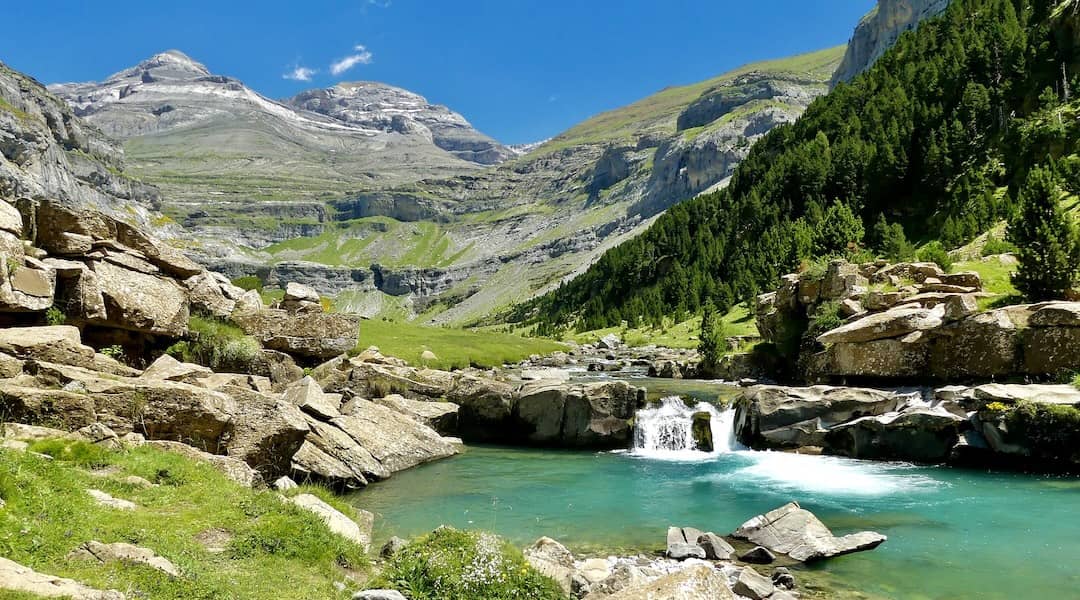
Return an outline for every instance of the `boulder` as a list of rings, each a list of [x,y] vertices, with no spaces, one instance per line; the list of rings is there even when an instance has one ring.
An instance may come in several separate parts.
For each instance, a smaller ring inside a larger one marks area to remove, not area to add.
[[[616,335],[612,333],[604,336],[597,342],[597,347],[601,349],[615,350],[622,345],[621,339]]]
[[[859,266],[842,260],[833,260],[829,264],[820,292],[820,298],[824,300],[842,300],[865,294],[869,281],[859,273]]]
[[[669,527],[667,533],[666,556],[676,560],[684,560],[690,558],[695,558],[702,559],[706,558],[706,552],[696,541],[704,534],[700,531],[692,528]]]
[[[224,284],[208,271],[204,271],[183,281],[183,285],[187,290],[191,305],[197,311],[213,315],[220,318],[228,318],[236,308],[237,302],[236,297],[244,292],[230,284]]]
[[[971,288],[978,290],[982,290],[982,280],[978,272],[971,271],[942,274],[938,276],[942,283],[947,285]]]
[[[287,354],[273,350],[263,349],[250,367],[250,372],[254,375],[268,379],[271,383],[274,391],[283,391],[287,385],[300,380],[305,376],[304,369],[298,366],[293,358]]]
[[[18,238],[23,237],[23,224],[22,215],[16,207],[6,201],[0,201],[0,230],[11,234]]]
[[[369,452],[385,468],[392,472],[404,470],[423,463],[457,454],[458,448],[446,440],[433,430],[395,411],[361,399],[349,415],[333,419],[332,424],[344,432]]]
[[[1008,405],[1013,405],[1023,401],[1039,403],[1067,405],[1080,407],[1080,390],[1071,385],[1005,384],[994,384],[981,385],[971,389],[969,394],[963,394],[969,396],[974,400],[972,408],[977,410],[992,402],[998,402]]]
[[[93,560],[105,564],[113,562],[118,562],[128,565],[143,565],[161,572],[173,577],[180,577],[180,571],[174,564],[149,549],[122,542],[106,544],[96,541],[90,541],[66,556],[67,560]]]
[[[308,418],[310,430],[300,450],[292,457],[293,469],[301,475],[301,481],[312,476],[327,481],[336,486],[349,487],[361,487],[367,484],[369,480],[388,478],[391,473],[390,469],[382,465],[369,450],[335,425]]]
[[[235,303],[234,312],[243,312],[247,313],[260,311],[265,309],[261,296],[257,290],[248,290],[242,294],[240,298]]]
[[[886,266],[873,273],[873,282],[884,283],[890,281],[890,277],[895,277],[901,280],[912,280],[916,282],[922,282],[929,278],[940,278],[944,275],[944,271],[940,267],[934,263],[899,263]]]
[[[80,428],[70,436],[97,445],[113,450],[119,450],[123,449],[123,445],[117,434],[107,427],[100,423],[93,423],[93,424]]]
[[[1032,313],[1028,323],[1030,327],[1040,328],[1051,327],[1080,327],[1080,302],[1053,302],[1040,305]]]
[[[694,450],[710,453],[714,451],[714,442],[712,434],[711,413],[705,411],[697,412],[692,415],[691,430],[692,438],[694,442]]]
[[[420,357],[421,362],[427,363],[432,362],[439,360],[439,357],[435,353],[430,350],[424,350]]]
[[[290,402],[241,387],[225,386],[220,390],[233,398],[236,404],[232,434],[227,443],[228,456],[242,460],[256,470],[267,480],[290,472],[293,457],[303,444],[310,429],[301,410]]]
[[[608,600],[734,600],[734,596],[728,586],[726,579],[719,571],[705,564],[695,564],[686,568],[654,580],[629,586],[607,597]]]
[[[76,322],[103,322],[109,319],[101,289],[101,284],[96,274],[85,263],[51,258],[46,258],[44,262],[57,272],[58,286],[55,304],[62,307],[66,316]]]
[[[56,598],[66,598],[70,600],[125,600],[124,594],[113,590],[106,591],[98,590],[72,580],[39,573],[29,568],[0,556],[0,589],[25,594],[33,597]]]
[[[396,536],[392,536],[382,547],[380,550],[380,558],[389,559],[408,546],[408,541]]]
[[[739,560],[743,562],[755,564],[770,564],[776,561],[776,556],[767,548],[761,546],[757,546],[740,555]]]
[[[914,332],[934,329],[943,325],[945,312],[944,306],[929,310],[920,308],[895,308],[883,313],[872,314],[857,321],[839,327],[823,334],[816,339],[823,344],[870,342],[876,340],[902,337]]]
[[[633,435],[632,421],[638,408],[644,404],[644,390],[619,382],[565,385],[540,382],[523,386],[516,404],[515,419],[525,431],[529,431],[528,438],[530,442],[563,447],[606,448],[626,447]]]
[[[53,305],[57,279],[55,271],[47,265],[29,257],[20,260],[11,256],[2,256],[6,253],[0,253],[0,258],[6,258],[6,264],[0,264],[0,310],[7,312],[41,312]]]
[[[864,532],[837,537],[810,512],[801,508],[797,503],[794,502],[749,520],[734,532],[733,536],[786,555],[797,561],[808,562],[875,548],[886,540],[885,536],[872,532]]]
[[[751,567],[747,566],[742,569],[736,581],[732,587],[732,591],[739,596],[747,598],[751,600],[763,600],[771,596],[775,592],[775,587],[771,579],[765,577],[759,574]]]
[[[283,492],[296,489],[300,486],[293,479],[287,476],[283,476],[275,480],[271,485],[272,489]]]
[[[1080,327],[1055,326],[1053,327],[1033,327],[1025,332],[1022,338],[1023,371],[1027,374],[1039,376],[1044,375],[1057,376],[1080,369]]]
[[[16,327],[0,328],[0,352],[22,359],[29,359],[90,368],[94,366],[95,350],[82,344],[80,331],[76,327],[64,325],[39,327]]]
[[[703,533],[697,537],[697,545],[701,547],[705,552],[706,558],[710,560],[731,560],[735,554],[735,549],[725,540],[721,537],[713,533]]]
[[[862,418],[833,427],[826,435],[824,447],[827,452],[861,459],[884,460],[905,460],[936,463],[946,461],[959,439],[961,426],[967,422],[967,418],[955,415],[942,408],[915,408],[896,414]]]
[[[745,390],[736,401],[735,430],[740,441],[745,444],[754,445],[768,439],[779,439],[780,431],[795,427],[805,430],[806,422],[812,422],[816,431],[863,416],[876,416],[895,411],[907,400],[905,396],[891,392],[870,389],[821,386],[802,388],[775,386],[755,386]]]
[[[166,353],[157,359],[141,374],[141,378],[148,380],[169,381],[197,384],[199,380],[213,375],[213,371],[207,367],[190,363],[182,363]]]
[[[930,350],[929,373],[943,379],[1006,377],[1019,371],[1021,362],[1019,329],[1006,310],[994,310],[968,317],[937,330]]]
[[[348,464],[325,451],[310,440],[305,440],[300,449],[292,458],[292,473],[303,482],[320,481],[339,489],[356,489],[367,485],[368,480],[361,470],[355,469]],[[367,458],[377,465],[377,463],[367,452]],[[358,447],[354,442],[353,447]]]
[[[290,312],[278,309],[266,309],[258,311],[238,311],[231,317],[247,334],[256,338],[267,348],[306,358],[328,360],[355,348],[361,320],[361,316],[337,313],[303,312]]]
[[[930,367],[930,339],[921,332],[916,332],[897,339],[883,339],[858,343],[834,343],[825,352],[826,376],[899,378],[919,377],[926,374]]]
[[[58,389],[44,389],[35,385],[20,385],[14,381],[0,381],[0,397],[2,401],[5,419],[10,419],[29,424],[44,423],[61,426],[67,429],[76,429],[94,424],[98,419],[94,400],[87,395]]]
[[[116,498],[107,493],[100,490],[92,489],[88,489],[87,492],[95,501],[99,505],[110,509],[126,511],[133,511],[138,509],[137,505],[127,500]]]
[[[352,600],[406,600],[408,599],[399,592],[395,590],[381,589],[375,589],[358,592],[352,596]]]
[[[399,395],[391,395],[384,398],[376,399],[375,403],[407,416],[443,435],[452,435],[457,433],[457,425],[459,408],[456,404],[445,402],[409,400]]]
[[[562,544],[548,537],[542,537],[524,550],[524,556],[529,565],[542,574],[554,580],[567,595],[571,594],[573,589],[574,557]]]
[[[90,323],[115,328],[176,338],[186,334],[189,315],[189,306],[186,291],[172,279],[139,271],[107,260],[90,262],[90,267],[96,276],[105,305],[107,314],[106,319],[90,319]]]
[[[315,496],[310,494],[301,494],[288,499],[292,504],[319,517],[326,524],[330,531],[362,547],[365,553],[370,550],[371,534],[370,522],[374,517],[362,519],[369,525],[365,531],[358,523]]]
[[[284,399],[293,405],[298,407],[303,411],[321,420],[329,421],[340,416],[341,396],[337,394],[326,394],[318,383],[311,376],[306,376],[302,379],[288,386],[284,394]]]

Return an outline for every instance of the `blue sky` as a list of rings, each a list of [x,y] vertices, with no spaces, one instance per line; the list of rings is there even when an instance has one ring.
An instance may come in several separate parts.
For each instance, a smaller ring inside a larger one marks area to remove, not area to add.
[[[0,60],[47,83],[98,80],[170,47],[184,51],[216,73],[235,77],[267,96],[282,99],[305,89],[351,80],[374,80],[405,87],[464,114],[476,127],[506,143],[521,143],[548,138],[595,114],[633,102],[668,86],[701,81],[748,62],[825,48],[846,42],[860,16],[874,6],[874,0],[650,0],[467,0],[265,0],[258,2],[187,0],[181,2],[38,0],[12,3],[4,9],[9,19],[0,38]],[[285,74],[308,75],[309,81],[286,79]]]

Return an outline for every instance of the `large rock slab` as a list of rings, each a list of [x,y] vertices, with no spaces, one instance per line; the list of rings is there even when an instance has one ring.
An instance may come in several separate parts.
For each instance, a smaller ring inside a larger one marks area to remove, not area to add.
[[[338,313],[304,312],[293,312],[277,309],[266,309],[257,311],[237,311],[231,317],[247,334],[256,338],[267,348],[312,359],[326,360],[347,352],[355,347],[361,322],[361,316]]]
[[[557,541],[547,537],[542,537],[524,550],[524,557],[529,564],[542,574],[556,581],[565,594],[570,595],[573,590],[573,581],[575,569],[574,557],[568,549]]]
[[[865,416],[876,416],[896,411],[909,399],[905,396],[893,392],[862,388],[852,388],[821,386],[808,387],[756,386],[746,390],[736,401],[735,427],[737,436],[742,443],[754,446],[772,441],[779,447],[801,446],[802,435],[813,435],[834,425]],[[792,443],[779,443],[789,439]]]
[[[304,443],[310,428],[302,412],[294,405],[277,397],[266,395],[246,388],[234,386],[225,386],[219,390],[232,397],[236,403],[236,411],[233,422],[233,431],[227,443],[227,455],[242,460],[259,472],[266,481],[291,472],[293,457]]]
[[[734,532],[733,536],[786,555],[795,560],[809,562],[874,548],[887,540],[886,536],[872,532],[864,532],[837,537],[812,513],[801,508],[797,503],[793,502],[779,508],[749,520]]]
[[[209,377],[214,374],[212,370],[201,365],[180,362],[168,354],[163,354],[146,368],[141,377],[147,380],[172,381],[197,384],[199,380]]]
[[[72,430],[90,425],[98,421],[94,400],[84,394],[55,389],[44,389],[35,385],[21,385],[15,381],[0,381],[0,400],[3,404],[4,418],[30,424],[46,424]]]
[[[735,597],[727,584],[726,578],[715,568],[704,564],[697,564],[646,583],[640,583],[629,586],[614,594],[607,596],[607,600],[734,600]]]
[[[125,600],[124,594],[111,590],[106,591],[95,589],[70,579],[52,576],[41,573],[0,556],[0,589],[27,594],[34,596],[48,598],[66,598],[70,600]]]
[[[897,339],[883,339],[857,343],[837,343],[830,346],[827,351],[827,376],[898,378],[909,378],[923,376],[930,370],[930,347],[928,338],[920,331]]]
[[[299,467],[299,472],[334,479],[343,473],[351,473],[357,481],[351,482],[344,479],[340,482],[351,487],[363,486],[370,480],[388,478],[392,471],[375,458],[369,450],[335,424],[325,423],[309,417],[308,422],[311,431],[306,438],[306,442],[293,458],[294,468]]]
[[[395,411],[364,400],[355,400],[353,409],[348,416],[337,417],[331,423],[344,432],[370,453],[384,467],[392,472],[404,470],[426,462],[458,454],[457,447],[431,429]]]
[[[284,399],[301,410],[321,420],[328,421],[340,416],[341,396],[337,394],[326,394],[318,383],[311,376],[305,376],[304,378],[289,385],[285,390]]]
[[[952,379],[980,377],[984,378],[1003,377],[1020,371],[1020,360],[1019,328],[1010,316],[1010,311],[994,310],[972,316],[948,325],[936,331],[930,355],[929,372],[942,379]]]
[[[181,337],[186,333],[189,315],[189,305],[186,291],[173,279],[143,272],[107,260],[91,262],[90,266],[97,278],[106,307],[107,317],[89,322],[109,327],[172,337]]]
[[[103,564],[114,562],[118,562],[130,565],[143,565],[164,573],[172,577],[180,577],[180,571],[172,562],[156,554],[153,550],[121,542],[107,544],[92,540],[73,552],[68,554],[67,559],[72,560],[95,560]]]
[[[870,315],[822,334],[816,339],[823,344],[869,342],[876,340],[902,337],[910,333],[938,328],[944,323],[945,306],[938,306],[933,309],[911,308],[898,308],[885,312]]]
[[[410,400],[399,395],[391,395],[384,398],[374,400],[375,403],[403,414],[443,435],[456,435],[458,427],[458,414],[460,409],[458,405],[447,402]]]
[[[0,328],[0,352],[22,359],[29,359],[90,368],[94,366],[95,350],[82,344],[80,330],[74,326],[60,325],[58,326],[32,327],[16,327]]]
[[[516,403],[515,419],[527,432],[529,442],[567,447],[611,448],[626,447],[633,435],[632,421],[638,408],[644,404],[643,390],[622,382],[571,385],[551,382],[541,382],[524,386]]]
[[[968,420],[941,408],[917,408],[898,414],[862,418],[833,427],[825,436],[825,450],[829,453],[863,459],[886,460],[908,460],[922,462],[945,462],[960,439],[961,428]]]

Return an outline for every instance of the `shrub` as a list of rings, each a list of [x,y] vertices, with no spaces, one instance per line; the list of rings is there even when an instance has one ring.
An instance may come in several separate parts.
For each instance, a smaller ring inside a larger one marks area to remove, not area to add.
[[[711,301],[706,301],[703,313],[699,338],[699,349],[704,365],[708,368],[713,368],[718,365],[725,352],[729,350],[725,335],[723,319],[717,313]]]
[[[952,268],[953,262],[941,241],[933,241],[919,249],[917,256],[920,261],[925,262],[933,262],[940,266],[944,271],[949,272]]]
[[[113,345],[101,349],[100,353],[116,360],[123,360],[124,356],[124,352],[123,348],[119,345]]]
[[[46,312],[46,323],[51,326],[56,326],[65,324],[66,320],[66,315],[57,306],[52,306]]]
[[[984,246],[981,255],[984,257],[997,255],[1001,254],[1016,253],[1018,249],[1015,245],[1005,240],[991,237],[988,240]]]
[[[527,598],[531,600],[562,600],[566,598],[554,581],[542,575],[528,565],[519,551],[492,534],[483,532],[468,532],[442,527],[432,533],[410,543],[406,548],[394,555],[383,572],[379,585],[396,589],[414,600],[463,600],[481,598],[488,600],[503,600]]]
[[[1054,460],[1074,462],[1080,455],[1080,410],[1072,406],[1025,402],[1020,402],[1005,418],[1010,438],[1023,441],[1038,456]]]
[[[189,321],[189,340],[179,342],[168,349],[167,353],[179,360],[200,364],[217,371],[251,372],[254,368],[254,363],[260,358],[261,346],[258,341],[247,335],[237,326],[215,318],[193,315]]]
[[[840,303],[837,301],[829,301],[818,306],[810,320],[809,326],[807,330],[808,335],[815,338],[824,333],[842,325],[844,320],[840,309]]]

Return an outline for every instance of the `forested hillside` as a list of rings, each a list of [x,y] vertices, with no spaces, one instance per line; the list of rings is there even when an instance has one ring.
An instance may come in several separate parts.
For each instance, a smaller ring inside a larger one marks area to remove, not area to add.
[[[775,129],[754,147],[727,189],[674,206],[643,235],[608,252],[584,274],[550,294],[518,308],[516,319],[538,321],[541,334],[572,325],[582,329],[659,320],[664,316],[694,313],[710,298],[721,309],[750,296],[809,259],[876,248],[880,242],[873,234],[881,217],[904,228],[910,239],[941,239],[948,247],[964,243],[1012,212],[1017,185],[1034,165],[1058,161],[1073,154],[1079,131],[1073,95],[1080,90],[1076,0],[955,0],[946,12],[904,36],[871,70],[815,102],[798,122]]]

